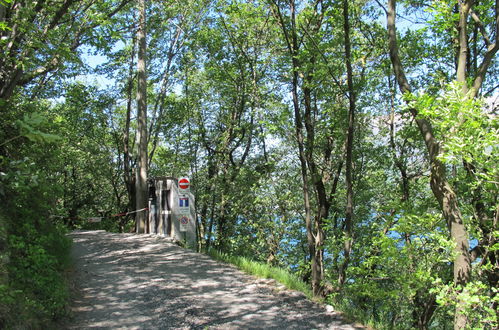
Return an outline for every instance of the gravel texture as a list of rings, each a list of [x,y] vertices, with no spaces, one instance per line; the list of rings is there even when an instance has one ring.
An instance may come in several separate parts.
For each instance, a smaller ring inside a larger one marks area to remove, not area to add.
[[[74,260],[74,269],[72,273],[73,293],[70,318],[63,327],[69,329],[87,329],[91,328],[106,329],[362,329],[361,326],[349,324],[342,320],[341,315],[309,300],[301,293],[288,290],[272,280],[262,280],[245,274],[230,265],[215,261],[204,255],[179,247],[166,238],[150,235],[118,234],[101,231],[75,231],[70,234],[74,242],[72,253]]]

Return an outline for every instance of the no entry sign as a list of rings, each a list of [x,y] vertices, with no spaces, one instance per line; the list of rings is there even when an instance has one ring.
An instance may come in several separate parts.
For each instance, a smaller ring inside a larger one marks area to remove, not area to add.
[[[178,185],[181,191],[185,192],[189,191],[190,185],[190,183],[189,178],[185,177],[179,178]]]

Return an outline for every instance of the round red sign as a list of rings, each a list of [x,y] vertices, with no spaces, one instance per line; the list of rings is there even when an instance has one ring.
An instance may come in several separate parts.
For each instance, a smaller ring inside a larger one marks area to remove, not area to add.
[[[184,190],[189,188],[190,183],[188,178],[181,178],[179,181],[179,187],[180,189],[184,189]]]

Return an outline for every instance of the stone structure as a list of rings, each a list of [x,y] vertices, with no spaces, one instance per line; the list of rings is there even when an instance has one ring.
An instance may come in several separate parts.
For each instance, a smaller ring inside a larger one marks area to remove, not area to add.
[[[183,190],[179,188],[178,179],[173,177],[156,177],[149,180],[149,214],[147,226],[147,232],[170,237],[178,241],[186,242],[188,247],[195,248],[197,243],[196,226],[196,220],[194,204],[194,195],[188,190]]]

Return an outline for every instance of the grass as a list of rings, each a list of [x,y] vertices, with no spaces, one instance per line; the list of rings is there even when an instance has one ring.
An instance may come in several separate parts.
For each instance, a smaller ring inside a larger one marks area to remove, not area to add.
[[[237,267],[244,272],[257,277],[268,279],[273,279],[282,284],[288,289],[298,291],[304,293],[308,298],[312,299],[313,295],[311,290],[308,285],[297,276],[287,270],[269,265],[264,263],[254,261],[246,257],[234,256],[212,249],[207,251],[208,255],[217,260],[235,265]]]

